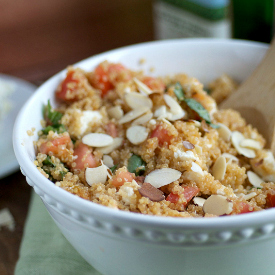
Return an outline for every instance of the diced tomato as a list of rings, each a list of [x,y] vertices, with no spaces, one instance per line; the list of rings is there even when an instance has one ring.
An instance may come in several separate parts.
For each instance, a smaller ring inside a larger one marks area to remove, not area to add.
[[[275,194],[271,193],[267,193],[266,202],[266,206],[270,208],[271,207],[275,207]]]
[[[78,156],[77,157],[74,161],[75,165],[73,168],[73,169],[77,169],[81,170],[85,168],[92,168],[97,167],[97,163],[91,150],[88,145],[81,143],[74,149],[74,156]]]
[[[184,187],[184,189],[183,193],[186,200],[186,204],[185,202],[184,205],[185,207],[191,200],[191,199],[199,193],[199,188],[195,187],[191,187],[187,186],[188,187]],[[180,196],[177,194],[171,193],[167,196],[166,200],[171,202],[172,203],[177,203],[179,199]]]
[[[127,74],[128,70],[121,64],[109,63],[103,62],[96,67],[94,71],[94,75],[95,76],[90,79],[92,86],[102,91],[102,97],[103,97],[111,90],[115,87],[115,82],[118,80],[119,76],[125,73],[121,80],[122,81],[129,80],[130,76],[130,75]]]
[[[253,208],[251,211],[250,209],[250,205],[248,203],[244,202],[235,202],[233,206],[233,212],[235,212],[237,214],[243,214],[253,212]]]
[[[106,130],[107,134],[113,137],[114,138],[116,138],[118,135],[116,126],[113,122],[109,122],[106,126]]]
[[[86,77],[79,72],[76,75],[75,71],[72,70],[68,71],[68,72],[66,77],[61,84],[61,86],[57,89],[56,94],[56,96],[59,100],[72,102],[78,99],[77,90],[78,84],[80,83],[81,79]]]
[[[129,172],[129,171],[121,169],[119,169],[113,177],[111,183],[116,187],[122,186],[125,182],[132,182],[132,181],[134,178],[134,174]]]
[[[177,194],[171,193],[167,196],[166,200],[171,202],[172,203],[177,203],[179,199],[179,195]]]
[[[155,77],[145,76],[141,81],[153,91],[160,91],[160,92],[165,90],[165,85],[162,80],[154,78]]]
[[[51,152],[55,155],[59,155],[64,149],[67,149],[67,147],[72,147],[72,143],[71,139],[69,135],[64,135],[60,137],[58,137],[50,141],[47,141],[41,144],[39,148],[39,151],[43,154],[47,154],[50,152]],[[63,148],[58,145],[67,145]]]
[[[165,142],[169,145],[171,141],[172,137],[173,136],[169,135],[168,131],[161,126],[162,125],[158,125],[152,132],[150,136],[150,138],[157,137],[158,139],[159,145],[162,146],[163,146]]]

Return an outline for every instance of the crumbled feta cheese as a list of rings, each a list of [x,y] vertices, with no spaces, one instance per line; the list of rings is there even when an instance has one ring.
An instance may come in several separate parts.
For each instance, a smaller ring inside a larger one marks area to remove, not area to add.
[[[193,162],[192,163],[191,170],[198,173],[202,175],[204,174],[202,169],[201,168],[197,163]]]
[[[82,111],[82,116],[80,118],[80,122],[81,126],[80,131],[81,136],[86,131],[88,127],[90,122],[95,121],[100,121],[102,118],[102,116],[99,111],[95,111],[87,110],[86,111]]]
[[[176,158],[180,158],[182,160],[195,160],[197,159],[193,152],[189,150],[185,152],[182,151],[178,149],[175,153],[174,151],[174,157]]]
[[[125,185],[121,186],[119,191],[118,193],[122,196],[122,200],[125,204],[126,205],[130,205],[131,203],[132,197],[134,194],[134,190],[133,188],[129,186],[123,186]]]

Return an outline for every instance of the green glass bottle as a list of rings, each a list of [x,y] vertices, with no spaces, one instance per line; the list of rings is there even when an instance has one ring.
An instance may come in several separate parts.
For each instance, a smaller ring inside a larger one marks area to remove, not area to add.
[[[233,37],[236,38],[257,41],[265,42],[269,43],[271,40],[273,31],[274,9],[274,0],[232,0],[233,14]]]

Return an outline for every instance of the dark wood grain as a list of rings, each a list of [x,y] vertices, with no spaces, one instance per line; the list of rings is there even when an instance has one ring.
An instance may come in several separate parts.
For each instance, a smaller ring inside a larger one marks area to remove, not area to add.
[[[80,60],[107,50],[136,43],[153,40],[152,0],[118,0],[114,1],[104,0],[99,1],[93,0],[42,0],[38,1],[32,0],[19,1],[15,0],[0,0],[0,72],[23,78],[36,84],[40,84],[60,70]],[[25,221],[28,209],[31,190],[20,171],[0,180],[0,209],[8,208],[14,217],[16,224],[14,233],[3,227],[0,231],[0,275],[14,275],[14,269],[17,259]]]

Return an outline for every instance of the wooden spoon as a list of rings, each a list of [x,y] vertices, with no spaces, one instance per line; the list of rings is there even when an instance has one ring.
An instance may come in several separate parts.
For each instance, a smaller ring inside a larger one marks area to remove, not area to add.
[[[246,121],[258,129],[261,134],[266,138],[268,147],[270,148],[275,156],[275,133],[274,129],[275,123],[275,38],[274,38],[264,58],[255,70],[241,85],[236,92],[235,92],[228,98],[220,104],[219,108],[231,108],[239,111]]]

